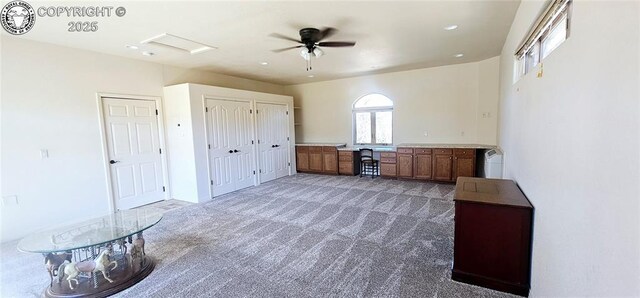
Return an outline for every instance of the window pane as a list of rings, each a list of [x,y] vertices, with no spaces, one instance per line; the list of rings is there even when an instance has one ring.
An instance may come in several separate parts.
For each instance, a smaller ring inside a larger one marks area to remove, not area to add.
[[[555,28],[553,28],[542,43],[542,60],[551,52],[561,44],[566,39],[567,31],[566,33],[567,24],[567,20],[566,16],[558,23]]]
[[[383,95],[379,94],[370,94],[361,98],[355,103],[354,107],[357,108],[361,108],[382,107],[389,107],[393,106],[393,102],[390,99]]]
[[[356,133],[356,143],[371,143],[371,113],[367,112],[358,112],[355,117]]]
[[[375,116],[376,118],[376,143],[383,144],[388,144],[392,143],[392,111],[387,111],[385,112],[376,112]]]
[[[526,52],[525,57],[525,73],[527,73],[536,66],[539,62],[539,52],[540,44],[541,43],[537,42]]]

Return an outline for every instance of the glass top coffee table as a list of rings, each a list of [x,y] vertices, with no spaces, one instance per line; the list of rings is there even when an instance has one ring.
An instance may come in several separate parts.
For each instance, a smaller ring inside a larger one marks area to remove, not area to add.
[[[149,208],[124,210],[108,215],[61,228],[35,233],[21,240],[18,245],[18,249],[25,252],[42,253],[45,258],[45,266],[50,276],[50,284],[43,294],[47,297],[76,297],[80,296],[105,297],[125,289],[145,278],[154,269],[154,260],[146,255],[143,231],[157,224],[162,218],[163,214],[161,210]]]

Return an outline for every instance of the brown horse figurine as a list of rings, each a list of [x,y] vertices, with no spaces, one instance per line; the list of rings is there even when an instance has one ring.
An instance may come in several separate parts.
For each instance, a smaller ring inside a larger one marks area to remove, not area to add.
[[[52,253],[48,253],[45,257],[45,269],[49,272],[50,278],[50,286],[53,286],[53,278],[58,276],[58,269],[60,265],[66,261],[71,262],[72,257],[72,253],[68,252],[57,254]]]

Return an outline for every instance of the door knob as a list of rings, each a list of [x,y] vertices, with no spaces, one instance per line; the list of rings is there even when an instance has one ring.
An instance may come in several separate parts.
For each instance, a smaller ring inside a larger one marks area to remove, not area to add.
[[[234,154],[235,153],[241,152],[238,150],[233,150]]]
[[[118,163],[120,161],[110,160],[109,163],[112,164]]]
[[[275,147],[279,147],[279,145],[274,145]]]
[[[233,153],[233,150],[230,150],[227,152],[232,153]]]

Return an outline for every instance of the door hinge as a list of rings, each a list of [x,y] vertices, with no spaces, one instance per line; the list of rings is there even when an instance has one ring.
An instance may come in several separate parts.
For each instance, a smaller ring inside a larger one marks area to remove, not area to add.
[[[252,109],[250,109],[250,114],[252,114]]]
[[[162,154],[162,151],[160,147],[159,150],[159,154]]]
[[[262,173],[260,168],[259,173]]]
[[[210,184],[213,185],[213,180],[210,180]]]
[[[254,141],[252,139],[251,144],[254,144]]]
[[[165,186],[162,187],[163,192],[167,191],[166,190]]]
[[[253,173],[255,176],[256,173],[254,169]]]
[[[156,115],[159,115],[158,109],[156,109],[155,112]]]
[[[211,149],[211,145],[209,143],[208,145],[208,149]]]
[[[289,141],[289,137],[287,137],[287,141]]]
[[[208,112],[208,107],[205,107],[205,112]]]
[[[288,162],[288,166],[291,166],[291,164],[292,163]]]
[[[286,111],[286,115],[289,115],[289,113],[290,112]]]
[[[260,144],[260,140],[258,140],[258,144]]]
[[[256,109],[256,114],[258,114],[259,110]]]

